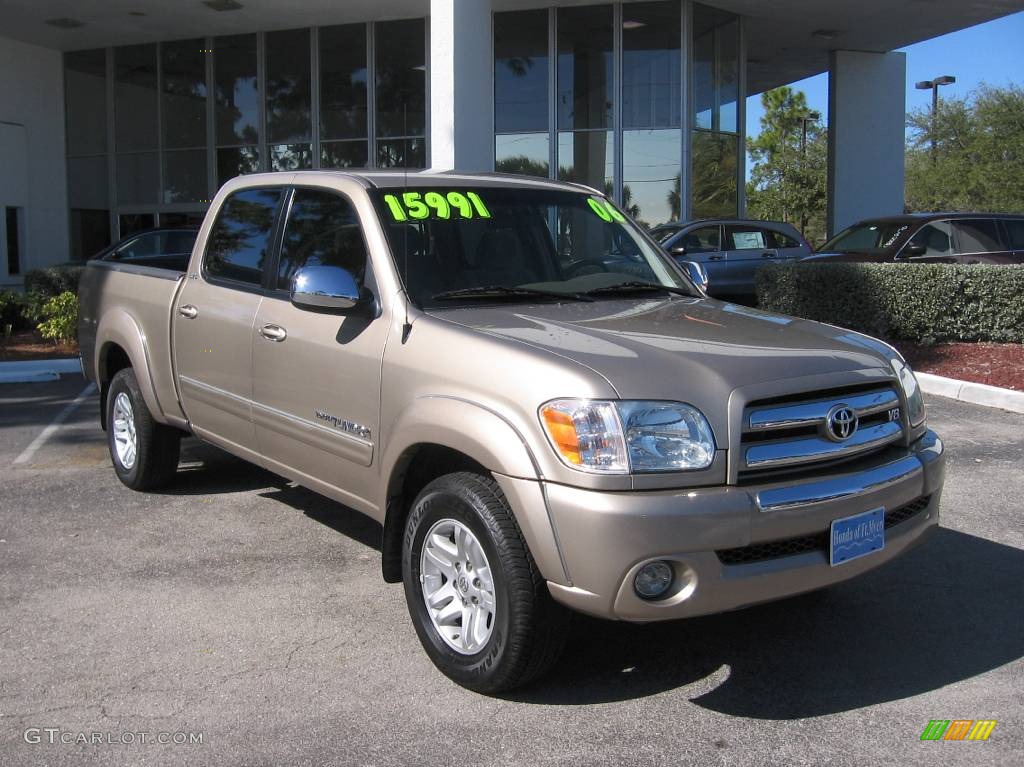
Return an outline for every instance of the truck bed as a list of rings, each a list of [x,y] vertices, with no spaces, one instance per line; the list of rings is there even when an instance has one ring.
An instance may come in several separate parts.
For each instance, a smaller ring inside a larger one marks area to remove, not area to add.
[[[171,315],[185,272],[162,268],[96,260],[88,262],[82,275],[79,290],[80,312],[78,332],[84,372],[89,380],[100,381],[100,372],[108,361],[112,348],[97,349],[95,341],[102,325],[102,337],[114,339],[132,361],[136,371],[149,371],[149,381],[138,381],[154,417],[159,421],[178,424],[184,420],[175,388],[170,340]],[[139,356],[145,357],[145,365],[135,363]]]

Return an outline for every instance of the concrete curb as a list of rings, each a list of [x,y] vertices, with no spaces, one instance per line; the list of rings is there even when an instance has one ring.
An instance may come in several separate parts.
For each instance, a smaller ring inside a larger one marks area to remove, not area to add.
[[[1024,392],[994,386],[959,380],[931,374],[917,372],[916,376],[922,389],[926,393],[1017,413],[1024,413]]]
[[[0,383],[15,383],[38,382],[57,380],[61,374],[81,373],[80,361],[76,358],[68,359],[54,359],[0,362]]]

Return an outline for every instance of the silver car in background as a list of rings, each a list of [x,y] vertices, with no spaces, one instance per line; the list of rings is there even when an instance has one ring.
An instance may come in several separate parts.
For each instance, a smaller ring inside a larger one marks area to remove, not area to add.
[[[814,250],[799,231],[792,225],[781,222],[727,219],[713,219],[690,222],[680,222],[661,225],[651,231],[652,236],[679,262],[694,262],[702,265],[709,279],[708,292],[715,297],[724,298],[751,296],[755,293],[755,276],[757,269],[765,264],[799,260],[812,254]]]

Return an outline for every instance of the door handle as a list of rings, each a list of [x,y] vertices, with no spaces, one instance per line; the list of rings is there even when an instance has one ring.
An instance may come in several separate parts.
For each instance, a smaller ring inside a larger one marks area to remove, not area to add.
[[[188,319],[194,319],[198,315],[198,311],[196,307],[189,304],[181,305],[178,310],[180,315]]]
[[[278,342],[284,341],[287,337],[287,333],[285,329],[275,324],[266,324],[259,329],[259,334],[264,338],[271,341]]]
[[[708,260],[716,261],[725,259],[724,258],[724,256],[717,254],[713,254],[708,257]]]
[[[766,252],[762,253],[762,258],[775,258],[777,254],[770,252]]]

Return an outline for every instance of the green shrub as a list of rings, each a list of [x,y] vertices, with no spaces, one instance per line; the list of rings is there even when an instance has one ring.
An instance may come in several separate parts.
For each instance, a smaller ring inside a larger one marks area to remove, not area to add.
[[[1,290],[0,295],[0,331],[10,323],[14,331],[29,329],[35,325],[29,323],[25,316],[28,298],[23,294],[8,290]]]
[[[64,292],[71,292],[77,295],[79,281],[84,268],[83,264],[62,264],[29,271],[25,274],[24,285],[26,293],[39,293],[48,298],[56,297]]]
[[[1024,343],[1024,266],[1001,266],[925,264],[798,263],[766,266],[758,271],[756,282],[759,305],[762,309],[824,322],[891,339],[928,343],[941,341],[994,342]]]
[[[76,294],[70,291],[66,291],[46,302],[42,310],[46,319],[37,326],[43,336],[58,342],[70,342],[75,340],[78,318],[79,306]]]

